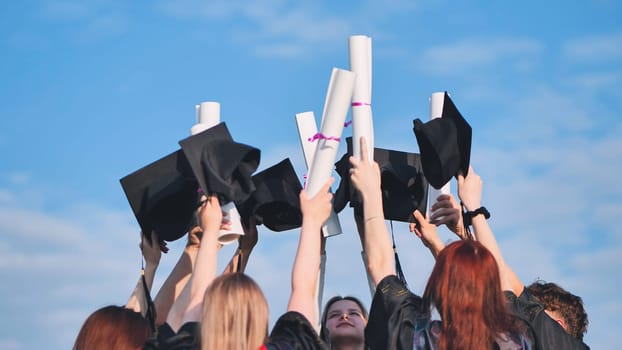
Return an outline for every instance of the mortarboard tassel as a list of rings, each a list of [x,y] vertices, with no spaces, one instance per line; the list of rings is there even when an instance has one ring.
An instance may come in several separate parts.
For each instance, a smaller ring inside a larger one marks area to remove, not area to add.
[[[144,269],[141,278],[142,276],[142,282],[144,289],[147,305],[146,319],[148,320],[151,330],[152,334],[156,334],[157,330],[156,325],[155,327],[156,311],[155,306],[151,297],[150,292],[147,286],[144,274]]]
[[[408,288],[408,284],[406,280],[405,276],[403,272],[396,247],[394,236],[394,232],[393,227],[392,220],[390,220],[391,233],[393,246],[393,249],[395,256],[396,273],[398,278],[404,285],[407,290]]]

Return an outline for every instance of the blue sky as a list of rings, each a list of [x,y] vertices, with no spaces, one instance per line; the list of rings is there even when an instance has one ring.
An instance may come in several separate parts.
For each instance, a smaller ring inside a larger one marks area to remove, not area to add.
[[[622,186],[618,185],[622,166],[622,5],[616,1],[482,2],[418,1],[198,1],[27,0],[0,4],[0,279],[1,349],[70,348],[82,322],[93,310],[108,304],[124,304],[139,275],[138,227],[118,181],[121,177],[173,151],[194,123],[194,105],[205,100],[221,102],[221,116],[236,139],[262,150],[261,170],[289,156],[301,176],[305,171],[294,118],[297,112],[314,111],[319,122],[332,66],[348,69],[348,36],[355,34],[369,34],[373,41],[373,112],[377,147],[417,152],[411,119],[428,117],[428,98],[432,92],[447,90],[473,128],[472,164],[484,180],[484,203],[493,215],[490,221],[508,261],[526,284],[538,278],[557,282],[583,298],[590,320],[586,341],[594,349],[616,348],[613,338],[622,310],[619,299],[622,244],[618,220],[622,215]],[[247,270],[262,286],[270,302],[272,323],[285,309],[298,232],[273,233],[260,228],[260,240]],[[339,214],[346,233],[329,239],[325,300],[335,294],[351,294],[370,301],[350,211]],[[433,262],[429,254],[403,224],[396,223],[394,229],[406,275],[413,291],[421,293]],[[183,241],[170,243],[171,252],[163,257],[155,283],[157,289],[178,257]],[[227,246],[222,253],[222,265],[233,251]],[[454,239],[443,230],[443,240]]]

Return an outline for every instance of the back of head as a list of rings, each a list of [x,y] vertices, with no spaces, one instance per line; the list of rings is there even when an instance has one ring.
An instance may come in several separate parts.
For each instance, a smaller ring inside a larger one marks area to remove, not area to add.
[[[507,313],[501,287],[498,267],[492,254],[480,242],[469,240],[463,240],[449,244],[440,252],[426,287],[423,298],[429,315],[432,307],[436,308],[441,316],[442,328],[439,344],[439,349],[490,349],[496,337],[501,334],[514,329],[510,315]]]
[[[530,293],[544,304],[545,310],[556,313],[561,316],[565,324],[564,328],[571,336],[583,341],[583,337],[587,330],[588,322],[588,317],[581,298],[567,291],[554,283],[547,283],[543,281],[536,281],[527,287]]]
[[[201,350],[230,349],[258,349],[267,337],[268,323],[268,305],[264,295],[259,286],[249,277],[242,273],[224,274],[215,279],[206,290],[203,307],[203,316],[201,324]]]
[[[78,350],[118,349],[125,350],[133,350],[142,349],[144,344],[150,333],[150,327],[148,322],[141,314],[129,309],[119,306],[106,306],[96,311],[90,315],[84,323],[76,339],[73,349]]]

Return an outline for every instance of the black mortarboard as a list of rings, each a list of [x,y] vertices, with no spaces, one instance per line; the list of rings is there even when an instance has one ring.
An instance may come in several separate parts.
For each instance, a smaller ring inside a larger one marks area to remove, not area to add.
[[[351,137],[346,138],[348,146],[348,151],[342,156],[340,160],[335,163],[335,170],[341,178],[337,189],[335,192],[333,199],[333,208],[336,213],[340,213],[345,207],[348,202],[353,195],[353,190],[351,190],[349,169],[352,167],[349,161],[349,157],[352,153],[351,146]]]
[[[423,174],[420,158],[418,154],[378,148],[374,148],[374,160],[378,163],[381,174],[381,185],[384,215],[385,219],[406,222],[414,222],[413,212],[416,208],[425,216],[426,209],[428,184]],[[335,196],[339,201],[339,206],[345,206],[344,197],[345,193],[349,193],[350,206],[360,209],[360,199],[353,195],[349,177],[349,170],[351,166],[347,155],[335,164],[336,168],[342,179]],[[351,154],[351,138],[347,138],[349,154]]]
[[[428,184],[423,174],[420,157],[418,154],[378,148],[374,148],[374,160],[378,163],[381,173],[381,184],[384,214],[386,219],[407,222],[414,222],[413,212],[418,209],[424,216],[426,212]]]
[[[277,164],[254,175],[252,179],[256,189],[248,200],[238,206],[240,212],[243,217],[255,216],[258,224],[262,224],[271,230],[277,232],[293,229],[301,226],[302,222],[302,214],[299,201],[299,196],[302,186],[288,157]]]
[[[449,181],[452,177],[457,175],[460,171],[466,176],[469,168],[471,148],[472,130],[469,124],[462,116],[446,92],[445,93],[442,114],[440,118],[436,118],[424,123],[420,119],[415,119],[413,128],[419,147],[425,177],[434,188],[439,189]]]
[[[217,194],[222,203],[227,202],[240,202],[246,200],[255,189],[251,176],[258,166],[260,159],[260,153],[259,149],[233,141],[225,123],[221,123],[202,132],[184,139],[179,142],[195,175],[201,189],[205,194]]]
[[[145,237],[150,240],[150,234],[154,229],[160,240],[173,241],[183,236],[189,229],[193,220],[198,195],[197,191],[198,185],[190,166],[182,151],[178,150],[124,177],[120,181],[127,198]]]

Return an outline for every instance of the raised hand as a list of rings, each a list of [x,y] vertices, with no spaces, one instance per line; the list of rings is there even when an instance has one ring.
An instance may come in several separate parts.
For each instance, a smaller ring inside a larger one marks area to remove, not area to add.
[[[463,224],[462,209],[453,196],[446,194],[441,194],[437,199],[437,201],[431,208],[430,222],[437,226],[444,225],[462,239],[466,239],[469,238]]]
[[[435,258],[444,247],[444,245],[441,241],[438,235],[435,224],[431,223],[428,219],[430,217],[424,217],[417,209],[412,213],[419,224],[412,223],[409,225],[410,231],[415,233],[421,240],[424,245],[429,248]]]
[[[309,197],[305,188],[300,193],[300,203],[303,216],[303,221],[319,223],[320,227],[328,218],[332,209],[332,199],[333,195],[329,190],[335,179],[331,177],[313,197]]]
[[[360,141],[361,149],[361,160],[353,156],[350,156],[349,160],[352,166],[350,173],[351,182],[360,193],[364,197],[380,191],[381,179],[379,167],[377,163],[373,159],[369,159],[367,149],[366,141],[364,137],[361,137]]]
[[[483,183],[479,175],[474,171],[472,167],[469,167],[468,175],[465,177],[462,175],[458,175],[457,179],[458,181],[458,194],[460,199],[467,210],[472,211],[477,209],[481,207],[481,200]]]
[[[147,265],[157,266],[160,261],[162,252],[169,252],[165,242],[160,242],[158,237],[155,231],[152,231],[150,237],[151,235],[151,241],[147,240],[142,231],[141,234],[141,241],[140,245],[141,251],[145,259]],[[164,249],[163,251],[162,246]]]

